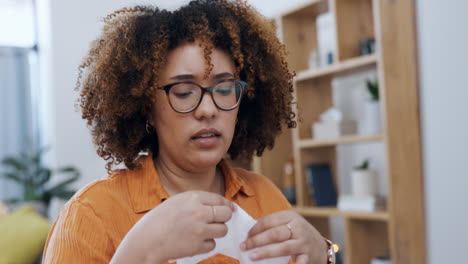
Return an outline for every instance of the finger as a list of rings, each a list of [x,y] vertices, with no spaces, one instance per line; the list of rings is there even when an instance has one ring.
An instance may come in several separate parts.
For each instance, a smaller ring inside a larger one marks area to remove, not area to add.
[[[207,224],[206,231],[206,238],[209,239],[220,238],[226,236],[228,232],[228,229],[226,225],[225,224],[213,223],[211,224]]]
[[[200,251],[202,251],[197,254],[206,253],[207,253],[214,249],[216,247],[216,243],[214,239],[207,239],[202,242],[202,245]]]
[[[211,206],[205,206],[206,210],[207,210],[206,214],[206,218],[208,223],[224,223],[230,220],[232,216],[232,209],[226,206],[219,206],[213,205]]]
[[[247,250],[267,245],[285,241],[292,237],[292,233],[286,225],[281,225],[273,228],[269,229],[250,238],[245,241],[243,247],[242,244],[240,249]]]
[[[197,197],[201,203],[205,205],[223,205],[227,206],[233,210],[234,206],[231,201],[230,201],[226,199],[222,196],[221,195],[209,192],[205,192],[199,191],[201,192],[194,192],[193,195],[194,195],[196,199]]]
[[[286,211],[282,211],[272,214],[271,214],[259,219],[255,225],[251,228],[248,234],[248,237],[252,237],[266,230],[277,226],[284,225],[288,223],[292,220],[292,212],[289,210],[284,210]]]
[[[309,262],[309,258],[308,255],[304,254],[299,255],[296,259],[296,260],[295,264],[307,264]]]
[[[264,247],[253,252],[249,254],[250,259],[253,261],[261,260],[262,259],[278,257],[285,256],[289,256],[293,255],[297,253],[295,249],[298,248],[297,241],[293,240],[287,240],[287,241],[270,245]]]

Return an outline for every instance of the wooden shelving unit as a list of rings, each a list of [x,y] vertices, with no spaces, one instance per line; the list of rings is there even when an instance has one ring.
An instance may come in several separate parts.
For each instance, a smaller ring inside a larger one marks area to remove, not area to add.
[[[370,263],[371,258],[391,253],[392,263],[405,264],[425,264],[425,246],[423,196],[418,109],[418,92],[415,48],[416,44],[414,18],[414,1],[398,0],[309,0],[309,1],[282,14],[276,18],[278,33],[288,51],[288,64],[296,73],[294,94],[301,121],[294,130],[284,129],[284,133],[277,139],[274,149],[266,152],[262,157],[255,157],[251,163],[241,165],[269,177],[281,188],[282,184],[282,171],[284,163],[293,158],[295,172],[297,204],[294,209],[301,214],[325,236],[330,236],[330,217],[340,217],[344,219],[345,251],[344,264],[361,264]],[[372,141],[381,141],[385,146],[385,151],[388,182],[387,208],[383,211],[369,212],[341,211],[336,208],[316,207],[308,194],[305,177],[305,166],[310,163],[330,163],[336,183],[337,167],[337,146],[343,144],[359,144]],[[319,115],[333,105],[332,81],[335,77],[359,72],[369,69],[376,69],[378,73],[382,107],[382,121],[384,129],[379,135],[350,135],[334,139],[322,140],[313,139],[311,124],[318,119]],[[335,63],[316,69],[308,69],[308,54],[317,48],[316,16],[326,12],[333,13],[336,32]],[[377,45],[377,53],[363,56],[359,56],[359,40],[371,37],[375,37]]]
[[[371,67],[375,67],[377,62],[378,58],[376,54],[370,54],[372,55],[367,55],[350,59],[317,69],[313,70],[305,70],[298,73],[296,77],[296,82],[301,82],[315,79],[323,77],[337,76],[343,74],[347,74]]]
[[[376,221],[388,221],[389,217],[388,212],[384,211],[369,212],[349,211],[338,210],[337,208],[331,207],[294,207],[295,211],[301,214],[306,217],[323,217],[340,216],[351,219],[363,220]]]
[[[326,139],[320,140],[308,139],[304,139],[300,140],[296,143],[297,147],[302,149],[311,148],[317,148],[330,146],[334,146],[342,144],[350,144],[363,142],[376,141],[380,141],[384,139],[384,134],[378,134],[376,135],[349,135],[334,139]]]

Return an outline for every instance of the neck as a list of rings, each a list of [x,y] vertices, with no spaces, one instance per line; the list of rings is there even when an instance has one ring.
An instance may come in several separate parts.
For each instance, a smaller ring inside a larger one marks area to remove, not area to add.
[[[164,189],[172,196],[176,194],[188,191],[195,190],[217,193],[224,196],[224,178],[220,170],[216,166],[200,171],[195,172],[186,170],[175,163],[165,159],[160,156],[159,154],[157,158],[153,159],[154,165]]]

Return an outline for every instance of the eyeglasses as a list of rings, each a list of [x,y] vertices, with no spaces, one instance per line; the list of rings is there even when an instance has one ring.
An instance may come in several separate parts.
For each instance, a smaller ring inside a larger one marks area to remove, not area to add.
[[[209,87],[203,87],[195,82],[187,81],[173,83],[160,87],[160,89],[165,90],[169,103],[174,111],[181,113],[188,113],[193,111],[198,107],[202,100],[205,92],[209,92],[213,101],[217,108],[226,111],[234,110],[240,102],[244,90],[246,86],[246,82],[232,79],[227,80],[222,80]]]

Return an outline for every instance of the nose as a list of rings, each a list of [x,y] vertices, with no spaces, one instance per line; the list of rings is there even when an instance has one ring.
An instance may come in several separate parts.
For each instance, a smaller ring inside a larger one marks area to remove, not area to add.
[[[199,119],[207,118],[207,119],[215,117],[218,112],[219,111],[214,102],[210,93],[209,92],[205,92],[201,101],[197,108],[195,109],[194,113],[196,118]]]

